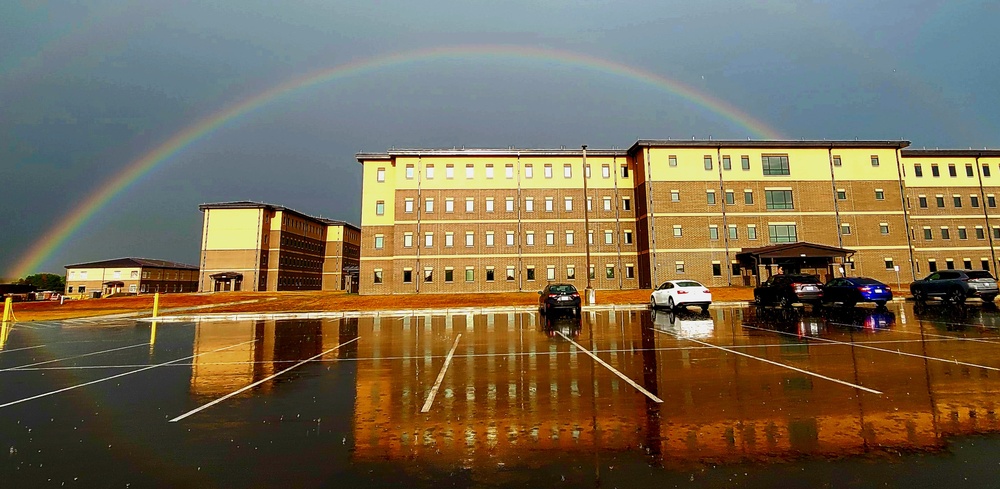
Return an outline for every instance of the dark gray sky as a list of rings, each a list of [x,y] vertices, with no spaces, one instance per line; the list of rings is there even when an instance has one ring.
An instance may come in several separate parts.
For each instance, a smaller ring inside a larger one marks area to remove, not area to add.
[[[225,0],[192,2],[14,0],[0,3],[0,276],[8,276],[48,230],[134,161],[198,120],[284,82],[324,68],[415,49],[469,45],[521,46],[571,52],[624,64],[677,81],[734,106],[791,138],[906,138],[916,147],[1000,147],[1000,28],[1000,2],[872,1],[756,2],[743,6],[731,1],[374,1],[301,1]],[[289,94],[233,120],[168,159],[120,193],[32,270],[62,273],[67,264],[129,255],[198,263],[202,203],[246,199],[282,204],[310,214],[360,223],[360,169],[353,154],[397,147],[527,147],[628,146],[638,138],[743,138],[752,135],[747,128],[668,91],[630,77],[577,64],[526,57],[468,55],[392,64]]]

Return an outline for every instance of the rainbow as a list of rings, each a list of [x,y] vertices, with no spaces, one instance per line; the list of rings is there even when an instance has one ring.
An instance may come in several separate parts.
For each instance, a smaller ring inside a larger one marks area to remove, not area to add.
[[[504,45],[463,45],[414,50],[362,59],[307,74],[281,83],[242,101],[223,108],[178,132],[155,148],[129,164],[124,170],[102,185],[34,242],[25,256],[21,257],[6,275],[15,278],[24,276],[36,270],[46,261],[77,231],[119,194],[157,166],[224,125],[286,95],[332,81],[390,67],[446,59],[469,59],[510,58],[520,60],[537,60],[581,67],[626,78],[662,89],[749,130],[756,136],[767,139],[783,139],[780,133],[728,103],[684,84],[649,71],[609,60],[563,50]]]

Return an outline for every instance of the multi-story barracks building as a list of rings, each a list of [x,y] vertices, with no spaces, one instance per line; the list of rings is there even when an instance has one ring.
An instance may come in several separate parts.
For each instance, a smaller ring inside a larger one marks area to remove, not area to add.
[[[940,267],[995,269],[998,262],[994,247],[1000,239],[1000,221],[994,196],[1000,192],[1000,150],[905,150],[909,141],[639,140],[628,149],[405,149],[356,155],[363,168],[363,194],[360,281],[361,294],[539,291],[549,281],[566,281],[583,288],[590,282],[595,289],[651,288],[668,279],[691,278],[711,286],[752,285],[785,264],[785,271],[796,271],[812,257],[798,251],[811,250],[841,256],[808,269],[825,277],[841,274],[869,276],[895,285]],[[802,250],[784,245],[804,242]],[[780,258],[757,261],[763,255]]]

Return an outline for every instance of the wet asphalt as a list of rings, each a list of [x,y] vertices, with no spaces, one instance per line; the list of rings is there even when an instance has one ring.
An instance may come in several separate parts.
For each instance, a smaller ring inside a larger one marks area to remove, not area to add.
[[[893,303],[886,309],[728,307],[708,311],[593,311],[578,317],[520,313],[396,316],[312,320],[169,323],[88,320],[17,323],[0,333],[0,479],[2,487],[525,487],[543,484],[574,487],[994,487],[1000,443],[997,401],[1000,388],[1000,311],[970,300],[968,305]]]

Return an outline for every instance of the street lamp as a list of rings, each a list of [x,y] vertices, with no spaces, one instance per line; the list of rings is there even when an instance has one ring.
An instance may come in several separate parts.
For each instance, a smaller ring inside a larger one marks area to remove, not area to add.
[[[586,156],[587,145],[582,145],[583,177],[584,203],[585,225],[585,238],[586,260],[587,286],[585,292],[587,303],[589,305],[594,305],[596,302],[595,292],[592,286],[592,280],[591,271],[592,269],[590,247],[589,210],[588,199],[588,187],[587,183],[588,179]]]

